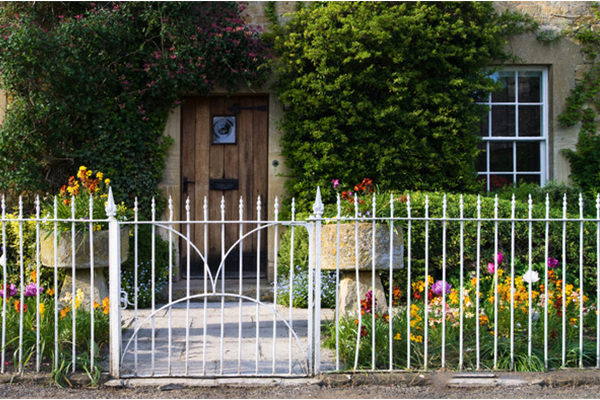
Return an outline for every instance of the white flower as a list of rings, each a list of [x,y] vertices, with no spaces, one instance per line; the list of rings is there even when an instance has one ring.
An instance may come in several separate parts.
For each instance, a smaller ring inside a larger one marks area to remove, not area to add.
[[[5,254],[1,254],[3,255],[0,258],[0,266],[5,267],[6,265],[6,258]]]
[[[532,270],[528,270],[523,276],[523,281],[527,282],[528,283],[535,283],[539,281],[539,276],[538,272]]]

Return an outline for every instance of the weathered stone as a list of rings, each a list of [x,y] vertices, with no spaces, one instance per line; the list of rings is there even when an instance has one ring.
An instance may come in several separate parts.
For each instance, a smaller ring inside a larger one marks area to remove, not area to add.
[[[90,242],[90,233],[81,231],[75,234],[75,268],[89,269],[91,265]],[[93,232],[93,254],[94,267],[108,267],[109,263],[108,240],[108,230]],[[72,268],[73,262],[71,232],[59,235],[57,242],[57,261],[56,266],[59,268]],[[55,266],[54,233],[43,230],[40,235],[41,249],[40,254],[42,265],[50,267]],[[125,261],[128,255],[129,241],[129,227],[123,227],[120,232],[121,240],[121,262]]]
[[[338,300],[339,308],[342,312],[350,312],[357,316],[360,311],[359,297],[363,300],[367,292],[371,290],[376,300],[376,310],[382,313],[386,313],[388,309],[384,288],[379,275],[375,274],[375,286],[373,289],[373,284],[372,273],[364,271],[359,272],[359,281],[357,286],[356,273],[348,271],[340,271],[340,277],[339,296]]]
[[[361,223],[357,224],[339,224],[339,231],[339,270],[353,270],[357,268],[361,271],[373,269],[373,257],[375,257],[375,270],[381,270],[390,269],[390,230],[386,224],[377,224],[375,231],[375,251],[373,255],[373,223]],[[337,270],[338,253],[337,245],[338,224],[331,224],[322,226],[321,268],[327,270]],[[391,264],[393,269],[403,268],[403,255],[402,232],[400,228],[396,227],[392,239],[392,255]],[[358,261],[356,257],[356,246],[358,242]],[[358,236],[355,230],[358,229]]]

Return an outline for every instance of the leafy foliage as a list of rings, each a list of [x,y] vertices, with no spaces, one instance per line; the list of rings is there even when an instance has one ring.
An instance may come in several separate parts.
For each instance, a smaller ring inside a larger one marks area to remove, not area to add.
[[[29,190],[57,190],[76,165],[85,165],[95,170],[101,170],[112,177],[116,201],[132,203],[135,196],[139,197],[141,210],[149,210],[150,197],[158,194],[157,185],[160,181],[171,140],[162,134],[169,111],[177,105],[183,94],[209,94],[216,85],[234,92],[242,80],[251,86],[263,82],[267,75],[266,61],[269,53],[261,41],[258,32],[248,27],[240,16],[240,5],[232,2],[123,2],[109,2],[98,5],[89,2],[84,12],[80,2],[64,9],[79,13],[56,14],[64,8],[59,8],[44,16],[47,5],[25,7],[26,13],[15,13],[15,7],[0,8],[0,18],[3,23],[0,33],[0,74],[2,88],[11,96],[5,122],[0,129],[0,164],[4,172],[0,178],[0,189]]]
[[[288,109],[281,123],[283,152],[290,170],[287,191],[305,208],[312,199],[307,198],[317,184],[325,188],[333,178],[346,182],[358,182],[366,176],[384,189],[472,191],[477,187],[474,159],[477,153],[475,133],[483,107],[473,101],[496,87],[486,68],[492,60],[505,60],[510,56],[504,51],[505,37],[531,27],[526,18],[513,14],[497,15],[491,4],[475,2],[453,3],[316,2],[295,13],[283,28],[278,28],[273,51],[279,56],[276,66],[275,90]],[[322,192],[326,200],[333,198],[333,191],[329,187]]]
[[[598,129],[597,120],[598,111],[600,106],[600,67],[595,60],[599,50],[600,40],[600,33],[596,31],[600,15],[600,9],[597,4],[593,4],[594,18],[575,23],[573,27],[566,31],[566,35],[574,38],[580,42],[583,55],[592,62],[590,69],[577,84],[566,101],[566,109],[559,117],[560,124],[566,127],[581,124],[579,136],[575,150],[567,149],[562,151],[570,162],[571,176],[574,182],[582,188],[587,197],[596,198],[600,184],[600,139],[597,134]]]

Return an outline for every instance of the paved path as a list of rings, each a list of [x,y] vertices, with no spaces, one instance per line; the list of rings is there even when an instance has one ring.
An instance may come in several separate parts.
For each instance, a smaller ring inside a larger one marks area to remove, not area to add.
[[[307,374],[308,324],[308,309],[292,309],[290,319],[290,308],[277,306],[278,317],[274,324],[274,303],[264,303],[259,307],[253,302],[227,298],[227,302],[206,302],[191,302],[188,310],[185,302],[176,304],[170,309],[161,310],[151,319],[151,310],[138,310],[136,319],[135,311],[130,309],[122,311],[124,356],[122,363],[122,376],[233,376],[237,375],[252,376],[301,376]],[[322,369],[330,369],[333,364],[331,352],[322,349]],[[332,319],[332,310],[323,310],[322,319]],[[137,340],[130,340],[138,328]]]

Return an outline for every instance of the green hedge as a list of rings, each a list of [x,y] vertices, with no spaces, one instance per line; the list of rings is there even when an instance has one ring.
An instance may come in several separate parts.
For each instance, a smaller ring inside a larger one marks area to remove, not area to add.
[[[442,278],[443,255],[443,239],[444,222],[431,220],[428,225],[429,248],[425,247],[425,222],[417,219],[425,217],[425,198],[429,199],[429,218],[441,218],[443,214],[443,193],[411,192],[413,193],[395,193],[394,216],[401,219],[407,216],[406,194],[410,194],[411,221],[411,281],[425,279],[425,256],[427,250],[429,262],[428,267],[429,274],[437,280]],[[481,205],[480,271],[482,275],[488,274],[487,265],[494,260],[495,246],[495,225],[494,216],[495,198],[480,196]],[[594,296],[597,283],[597,222],[583,222],[584,233],[583,244],[584,289],[587,294]],[[447,221],[446,226],[446,272],[448,281],[455,287],[459,284],[461,257],[461,225],[459,221]],[[580,251],[580,222],[569,221],[566,225],[567,282],[579,287]],[[477,221],[470,220],[463,223],[463,250],[462,257],[465,279],[477,271]],[[516,274],[523,274],[529,267],[529,222],[515,222],[514,246]],[[533,267],[541,273],[546,262],[546,222],[533,222],[531,251]],[[550,222],[548,226],[548,256],[559,260],[562,268],[563,238],[563,222]],[[498,251],[504,254],[504,261],[501,266],[508,274],[510,267],[512,222],[498,222]],[[304,228],[295,228],[295,241],[294,264],[308,269],[308,236]],[[281,277],[289,275],[290,245],[290,230],[283,234],[280,246],[278,271]],[[477,195],[463,195],[464,219],[477,218]],[[460,218],[460,195],[448,194],[446,198],[447,203],[446,218]],[[498,198],[498,219],[511,218],[512,201]],[[529,205],[520,198],[515,204],[515,219],[529,218]],[[532,218],[546,218],[546,205],[539,201],[532,204]],[[407,267],[394,272],[394,285],[406,288]],[[551,204],[549,215],[551,219],[563,218],[563,209]],[[406,220],[395,221],[395,226],[403,229],[405,245],[408,238],[408,224]],[[377,195],[378,205],[389,201],[389,194]],[[580,218],[575,207],[569,207],[568,218]],[[327,215],[334,215],[335,205],[327,205],[326,210]],[[408,265],[408,249],[405,247],[405,266]],[[586,219],[595,218],[594,214],[583,214]]]

